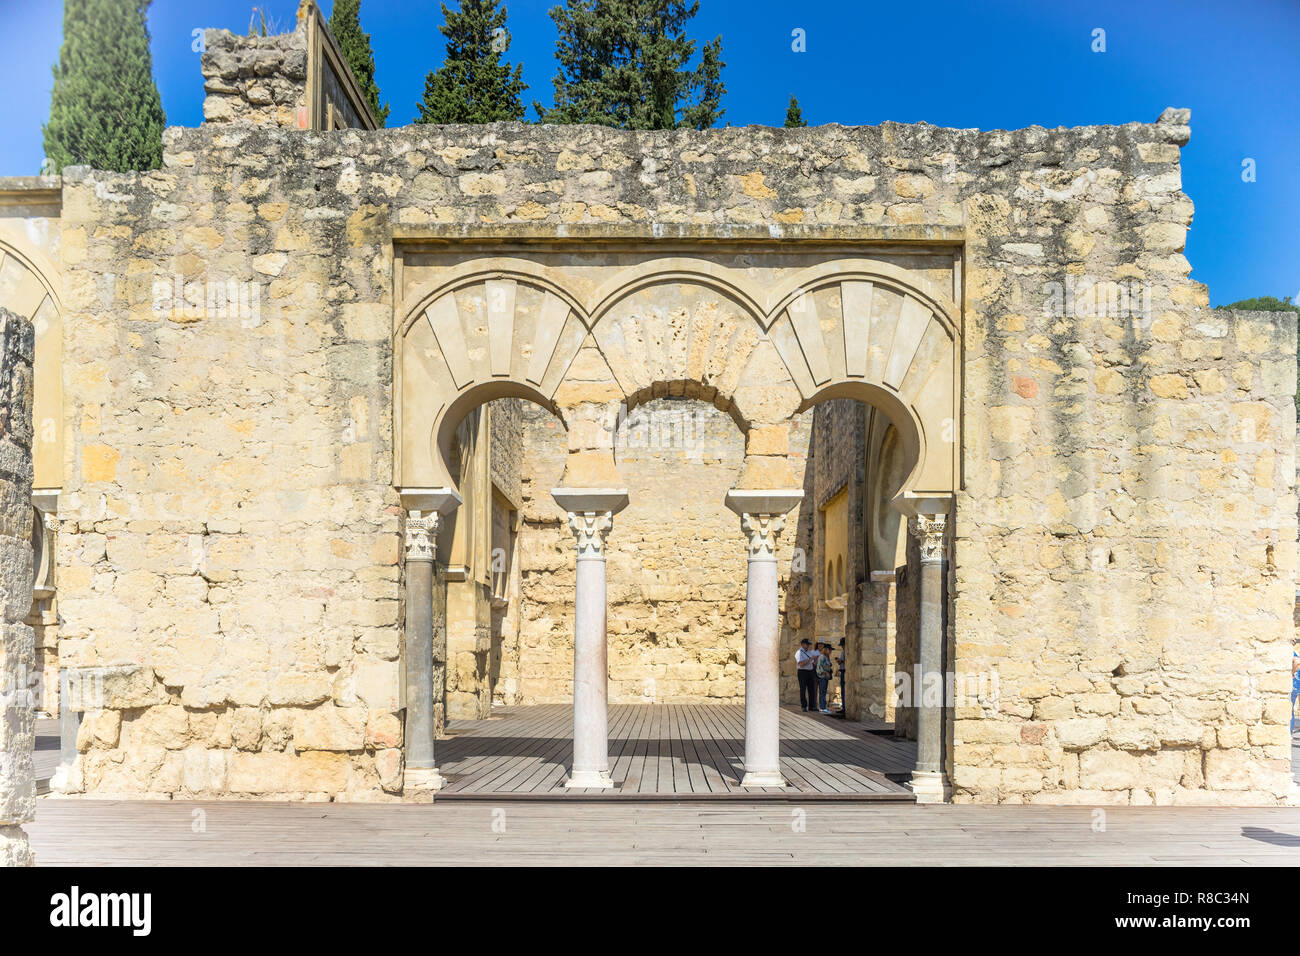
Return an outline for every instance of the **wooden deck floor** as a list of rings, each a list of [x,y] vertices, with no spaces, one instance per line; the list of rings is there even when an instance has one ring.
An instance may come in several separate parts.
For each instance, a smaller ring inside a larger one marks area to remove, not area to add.
[[[454,720],[448,723],[448,737],[437,744],[438,764],[449,782],[438,799],[679,799],[795,799],[912,801],[912,793],[893,779],[906,775],[914,765],[915,749],[912,743],[873,733],[869,726],[783,708],[780,716],[781,766],[788,787],[743,790],[744,705],[612,705],[609,709],[611,774],[615,790],[566,790],[563,786],[572,754],[572,708],[566,704],[503,708],[487,720]]]
[[[268,866],[364,865],[481,866],[524,865],[876,865],[880,866],[1041,865],[1051,866],[1300,865],[1300,808],[1106,808],[1102,831],[1092,807],[1065,807],[812,803],[802,806],[771,802],[669,803],[547,801],[508,805],[442,801],[429,805],[298,804],[159,801],[119,802],[44,798],[38,802],[36,822],[26,825],[39,865]]]

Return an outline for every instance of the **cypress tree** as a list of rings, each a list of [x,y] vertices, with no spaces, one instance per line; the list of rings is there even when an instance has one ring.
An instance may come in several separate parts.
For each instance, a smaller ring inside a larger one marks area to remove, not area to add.
[[[697,44],[686,36],[686,26],[699,10],[698,0],[689,4],[681,0],[566,0],[565,5],[549,11],[559,30],[554,106],[548,110],[533,104],[543,123],[588,123],[632,129],[707,128],[716,124],[725,112],[720,105],[725,89],[722,79],[721,37],[702,47],[699,65],[689,68]]]
[[[369,103],[381,127],[385,125],[390,109],[387,103],[379,105],[379,89],[375,80],[375,63],[370,41],[370,35],[362,31],[359,18],[360,0],[335,0],[328,24],[346,59],[363,94]]]
[[[523,119],[525,111],[520,96],[527,87],[522,80],[522,66],[502,62],[511,37],[505,28],[507,11],[497,5],[498,0],[461,0],[459,11],[451,11],[445,3],[441,5],[445,23],[439,29],[446,38],[446,54],[443,64],[436,70],[428,73],[416,123],[484,123]]]
[[[806,127],[807,123],[803,118],[800,107],[796,98],[792,95],[789,102],[785,120],[784,127],[791,128]]]
[[[45,154],[54,173],[69,165],[88,165],[101,170],[122,171],[155,169],[162,165],[161,136],[165,122],[159,92],[153,79],[146,15],[150,0],[66,0],[64,7],[63,40],[54,73],[49,119],[43,128]]]

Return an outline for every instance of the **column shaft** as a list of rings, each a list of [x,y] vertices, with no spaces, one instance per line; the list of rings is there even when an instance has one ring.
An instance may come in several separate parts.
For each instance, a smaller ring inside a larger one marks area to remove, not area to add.
[[[433,690],[433,599],[434,565],[439,515],[410,511],[407,517],[406,578],[405,647],[405,788],[409,790],[439,790],[444,782],[436,767],[434,749],[435,728]]]
[[[920,616],[919,663],[922,680],[917,701],[917,770],[925,772],[937,772],[942,770],[942,723],[943,717],[942,694],[935,694],[936,686],[943,687],[942,572],[942,560],[922,560],[920,571]]]
[[[917,765],[909,783],[919,802],[943,802],[951,794],[943,762],[944,700],[947,684],[944,671],[943,566],[946,514],[918,515],[910,529],[920,542],[920,593],[918,655],[918,679],[913,689],[913,702],[917,709]]]
[[[573,762],[565,787],[612,789],[608,751],[608,708],[606,538],[612,527],[613,516],[628,504],[627,490],[612,488],[556,488],[551,495],[565,511],[577,546],[575,601],[573,712]]]
[[[598,555],[578,555],[575,606],[574,684],[574,755],[569,787],[612,787],[609,773],[607,699],[608,695],[606,561],[603,552]]]
[[[745,640],[745,741],[743,786],[763,787],[784,786],[779,764],[779,637],[778,570],[775,554],[751,548],[747,568]]]

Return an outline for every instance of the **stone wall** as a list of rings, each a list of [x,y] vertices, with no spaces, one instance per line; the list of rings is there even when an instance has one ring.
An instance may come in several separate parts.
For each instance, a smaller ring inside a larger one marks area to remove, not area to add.
[[[322,13],[314,0],[300,0],[292,32],[263,36],[252,34],[245,36],[222,30],[205,30],[201,68],[205,81],[204,122],[238,122],[327,131],[345,128],[375,129],[379,125]]]
[[[1168,110],[1157,124],[986,132],[917,126],[640,132],[511,124],[321,134],[236,122],[165,133],[164,169],[142,175],[71,171],[65,180],[64,237],[95,237],[76,261],[64,260],[68,335],[66,566],[60,589],[67,656],[80,665],[138,662],[156,677],[154,703],[117,710],[121,734],[88,735],[82,763],[89,793],[380,798],[396,792],[400,753],[398,503],[392,484],[393,241],[467,239],[478,232],[639,243],[713,241],[794,248],[802,241],[958,244],[964,341],[962,433],[927,438],[960,441],[965,486],[956,500],[949,630],[956,676],[998,688],[955,709],[950,760],[959,801],[1278,803],[1290,788],[1287,663],[1295,571],[1294,318],[1212,314],[1182,252],[1193,206],[1182,192],[1177,155],[1189,136],[1186,111]],[[157,281],[240,283],[259,290],[257,315],[156,307]],[[728,567],[716,594],[743,580],[738,530],[712,526],[706,509],[722,496],[684,503],[682,531]],[[524,631],[561,626],[545,609],[570,592],[571,541],[556,542],[543,568],[556,595],[524,602]],[[611,534],[610,582],[640,570],[628,510]],[[720,675],[691,676],[693,694],[736,671],[731,637],[712,634]],[[1132,287],[1128,300],[1082,294],[1090,278]],[[643,688],[615,654],[614,698]],[[791,517],[782,547],[806,540],[804,514]],[[549,506],[537,488],[524,491],[525,509]],[[614,640],[630,623],[610,613]]]
[[[513,504],[517,506],[521,499],[523,475],[524,439],[523,420],[525,403],[518,399],[506,398],[490,403],[490,433],[489,458],[491,483]]]
[[[35,818],[35,777],[33,768],[34,722],[32,671],[35,664],[33,631],[24,621],[32,605],[33,585],[32,546],[32,427],[34,328],[27,319],[0,307],[0,607],[3,611],[0,636],[0,866],[30,865],[34,862],[23,825]]]
[[[840,399],[818,405],[814,411],[812,465],[814,477],[812,501],[803,506],[813,508],[816,517],[834,496],[844,493],[846,500],[848,546],[844,553],[843,586],[847,598],[842,609],[826,605],[825,596],[828,592],[825,544],[825,519],[814,519],[814,546],[809,562],[817,608],[814,643],[825,642],[833,646],[832,659],[839,659],[841,641],[845,642],[846,657],[854,677],[851,686],[846,673],[845,690],[853,692],[855,716],[860,716],[862,700],[867,690],[862,681],[864,657],[862,606],[855,597],[867,575],[864,559],[863,499],[866,493],[866,427],[868,406],[860,402]],[[839,697],[838,665],[827,702]],[[883,684],[872,697],[883,703]]]
[[[59,285],[61,181],[59,177],[0,177],[0,307],[31,321],[35,331],[33,419],[33,501],[43,513],[42,530],[33,539],[42,560],[35,562],[35,596],[27,622],[35,633],[36,665],[32,687],[38,712],[58,714],[58,608],[54,570],[57,552],[58,500],[63,474],[62,326],[59,302]]]

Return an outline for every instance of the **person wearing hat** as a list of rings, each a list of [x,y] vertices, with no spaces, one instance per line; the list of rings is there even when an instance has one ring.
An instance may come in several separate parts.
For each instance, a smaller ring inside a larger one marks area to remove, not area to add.
[[[819,655],[810,649],[810,640],[802,639],[795,655],[801,707],[803,711],[817,710],[817,680],[815,668],[817,659]]]

